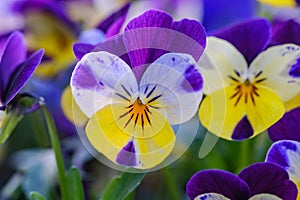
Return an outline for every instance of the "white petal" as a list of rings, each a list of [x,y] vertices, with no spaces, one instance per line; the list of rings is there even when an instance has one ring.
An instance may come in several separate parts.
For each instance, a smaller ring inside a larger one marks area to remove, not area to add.
[[[277,195],[269,194],[259,194],[254,196],[250,198],[248,199],[250,200],[280,200],[282,199],[276,196]]]
[[[71,85],[73,97],[78,105],[87,116],[90,117],[101,108],[108,104],[120,102],[125,102],[131,100],[133,94],[137,89],[137,84],[136,79],[130,67],[122,60],[118,57],[107,52],[101,51],[103,52],[94,52],[86,54],[77,64],[73,72],[71,79]]]
[[[174,53],[169,53],[162,56],[149,66],[143,75],[140,82],[140,95],[146,103],[157,97],[153,106],[159,108],[158,110],[164,115],[165,115],[170,124],[177,124],[185,122],[191,119],[197,111],[202,95],[203,80],[196,62],[190,55]]]
[[[230,200],[230,199],[220,194],[214,193],[208,193],[204,194],[198,196],[193,200]]]
[[[207,94],[213,93],[212,92],[230,85],[232,79],[228,78],[231,76],[237,79],[245,80],[247,75],[247,64],[245,59],[241,53],[230,43],[224,40],[214,37],[207,37],[207,45],[204,53],[200,59],[198,63],[199,64],[201,73],[203,74],[205,86],[204,87],[204,93]]]
[[[295,78],[288,74],[291,68],[297,61],[300,57],[300,47],[296,45],[292,44],[283,44],[285,45],[280,45],[272,47],[261,53],[257,56],[255,60],[251,63],[250,68],[250,72],[252,76],[251,79],[256,80],[266,79],[259,83],[273,90],[281,97],[283,101],[287,101],[294,97],[296,94],[300,92],[300,78]],[[259,77],[255,79],[255,76],[260,73]]]

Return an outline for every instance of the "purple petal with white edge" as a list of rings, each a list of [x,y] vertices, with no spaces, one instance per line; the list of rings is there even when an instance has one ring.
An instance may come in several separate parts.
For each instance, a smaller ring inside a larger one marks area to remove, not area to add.
[[[185,122],[192,118],[198,110],[199,104],[202,98],[203,92],[202,93],[203,84],[203,80],[196,62],[193,57],[187,54],[172,53],[168,53],[162,56],[148,67],[140,80],[140,92],[145,102],[151,103],[152,107],[157,107],[159,112],[164,115],[165,115],[169,123],[173,125]]]
[[[155,10],[151,10],[130,21],[125,29],[124,36],[124,42],[129,54],[131,62],[133,68],[146,65],[153,62],[162,55],[168,52],[183,53],[191,54],[195,60],[198,60],[202,54],[206,42],[204,29],[200,23],[194,20],[189,20],[185,19],[178,22],[174,22],[171,16],[164,12]]]
[[[125,166],[137,166],[136,156],[135,153],[135,149],[133,141],[130,141],[121,151],[117,156],[116,161],[118,163]]]
[[[275,163],[279,165],[285,169],[288,173],[290,177],[291,180],[298,184],[298,188],[300,188],[300,184],[299,186],[300,180],[300,143],[295,141],[289,140],[282,140],[284,141],[279,141],[273,144],[270,148],[267,154],[266,161],[267,162]]]
[[[106,105],[113,103],[120,103],[129,102],[133,94],[137,89],[137,84],[136,79],[130,67],[122,60],[118,57],[107,52],[102,51],[100,52],[92,52],[85,55],[76,65],[71,78],[71,87],[73,96],[80,109],[90,118],[93,114]]]
[[[250,196],[250,191],[246,183],[237,176],[226,171],[220,170],[204,170],[197,173],[191,177],[186,186],[186,192],[191,200],[195,199],[197,196],[209,193],[213,193],[220,194],[232,200],[247,200]]]
[[[130,7],[130,3],[128,3],[114,13],[112,14],[96,27],[106,33],[110,32],[109,33],[109,36],[115,35],[115,34],[119,33],[120,30],[124,22],[127,15],[128,11]],[[111,26],[114,26],[113,31],[111,27]],[[117,22],[118,26],[116,24]]]
[[[11,75],[10,79],[4,94],[1,95],[3,106],[7,105],[17,94],[23,87],[27,82],[29,79],[33,74],[36,68],[40,63],[44,53],[44,49],[43,51],[42,49],[37,51],[32,54],[27,58],[25,62],[24,62],[18,66],[17,67]]]
[[[246,116],[241,119],[241,120],[237,125],[234,130],[233,134],[232,135],[232,139],[237,140],[242,140],[248,138],[249,138],[253,135],[254,131],[253,128],[248,119],[247,116]]]
[[[215,36],[223,39],[228,41],[234,45],[244,56],[249,65],[255,57],[262,51],[265,49],[270,39],[270,25],[268,20],[264,19],[254,19],[250,20],[230,26],[218,31],[214,34]]]
[[[251,196],[259,194],[271,194],[281,198],[284,200],[292,200],[296,199],[297,195],[297,189],[294,183],[289,180],[289,176],[287,172],[281,167],[275,164],[271,163],[255,163],[244,169],[237,175],[247,183],[250,188],[251,192]]]
[[[299,45],[300,45],[300,39],[299,35],[300,29],[300,24],[298,23],[293,19],[290,20],[282,22],[278,22],[278,23],[274,25],[273,30],[272,36],[271,38],[270,45],[278,45],[288,43],[293,43]]]
[[[26,50],[25,39],[21,32],[13,32],[6,41],[2,56],[0,63],[0,104],[4,103],[5,99],[3,99],[6,90],[12,74],[15,70],[21,63],[25,61],[26,57]]]
[[[286,167],[287,169],[290,165],[288,157],[288,151],[297,152],[299,152],[300,151],[300,147],[298,142],[286,140],[282,140],[284,141],[279,141],[273,144],[270,148],[267,154],[266,158],[266,162],[270,162],[275,163],[281,166],[286,169]]]
[[[284,114],[284,116],[276,123],[268,129],[268,133],[270,138],[272,141],[285,140],[292,140],[299,141],[300,143],[300,131],[299,127],[300,121],[300,108],[296,108]]]

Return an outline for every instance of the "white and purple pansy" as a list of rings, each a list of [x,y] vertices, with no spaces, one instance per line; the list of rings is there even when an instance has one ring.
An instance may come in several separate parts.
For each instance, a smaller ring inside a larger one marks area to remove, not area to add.
[[[159,165],[172,151],[176,140],[176,136],[171,125],[180,124],[188,121],[195,115],[202,97],[203,80],[196,62],[200,57],[205,46],[205,33],[203,28],[197,21],[185,19],[176,23],[167,13],[151,10],[129,22],[124,33],[100,44],[90,52],[81,49],[75,52],[80,59],[73,72],[71,80],[72,94],[79,107],[89,119],[85,129],[88,140],[96,150],[114,163],[139,169],[148,169]],[[183,38],[187,38],[185,44]]]
[[[274,46],[266,49],[270,39],[270,23],[265,19],[254,19],[234,25],[233,25],[217,32],[212,37],[208,37],[206,50],[205,51],[208,56],[199,61],[200,70],[205,80],[204,93],[208,95],[201,104],[199,112],[199,118],[203,125],[211,132],[225,139],[232,140],[241,140],[253,137],[266,130],[280,119],[285,112],[285,107],[284,103],[295,97],[300,91],[300,78],[296,75],[299,67],[300,51],[300,46],[292,43]],[[207,63],[211,63],[210,67]]]
[[[272,163],[255,163],[244,169],[237,175],[221,170],[204,170],[197,173],[191,177],[186,186],[186,192],[191,200],[263,200],[295,200],[297,196],[297,189],[294,183],[290,180],[287,172],[281,167]]]
[[[276,142],[270,147],[266,157],[266,162],[276,163],[277,164],[284,168],[288,173],[291,179],[296,185],[298,189],[299,192],[300,188],[300,143],[296,141],[288,140],[284,140]],[[298,192],[298,195],[297,200],[299,200],[300,199],[300,195]]]

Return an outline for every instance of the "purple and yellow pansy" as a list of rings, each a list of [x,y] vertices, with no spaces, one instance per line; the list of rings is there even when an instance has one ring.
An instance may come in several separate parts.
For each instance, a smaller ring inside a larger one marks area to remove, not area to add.
[[[300,46],[290,43],[266,48],[270,40],[270,26],[268,21],[264,19],[255,19],[233,25],[217,32],[212,36],[207,38],[206,54],[208,55],[199,61],[200,70],[204,77],[206,85],[203,92],[208,95],[201,104],[199,112],[200,121],[209,131],[225,139],[232,140],[240,140],[252,137],[266,130],[281,118],[285,112],[285,108],[284,103],[290,100],[298,94],[300,89],[300,80],[297,75],[298,61],[300,58]]]
[[[297,189],[294,183],[290,180],[287,172],[281,167],[272,163],[255,163],[244,169],[237,175],[231,173],[223,170],[212,169],[210,170],[204,170],[200,171],[191,177],[186,186],[186,193],[191,200],[263,200],[295,200],[297,196]]]
[[[123,34],[117,36],[106,42],[102,43],[90,52],[74,51],[80,59],[73,72],[71,80],[71,85],[73,96],[78,106],[89,119],[85,130],[89,141],[96,150],[115,163],[139,169],[148,169],[159,165],[172,151],[177,137],[170,125],[180,124],[189,120],[196,114],[202,95],[203,81],[196,62],[200,57],[205,46],[205,33],[203,28],[198,22],[191,20],[174,21],[168,14],[160,11],[150,10],[129,22]],[[173,46],[175,40],[179,46]],[[117,54],[118,50],[124,54]],[[189,44],[192,40],[195,44]],[[202,50],[193,51],[198,48]]]

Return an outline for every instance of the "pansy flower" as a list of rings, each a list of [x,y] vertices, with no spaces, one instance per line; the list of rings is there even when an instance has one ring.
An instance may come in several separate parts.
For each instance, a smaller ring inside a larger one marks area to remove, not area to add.
[[[268,129],[269,138],[273,141],[284,140],[284,139],[300,141],[300,132],[299,128],[300,118],[300,92],[297,96],[285,103],[286,111],[287,111],[281,119]],[[300,29],[300,24],[293,20],[289,20],[284,22],[278,23],[273,26],[273,32],[270,44],[273,45],[288,43],[292,43],[300,45],[300,39],[299,35]],[[294,67],[293,71],[293,75],[300,78],[300,66],[299,64]]]
[[[296,185],[298,189],[298,195],[297,200],[299,200],[300,198],[300,193],[299,195],[300,187],[300,143],[295,141],[289,140],[284,140],[276,142],[270,147],[266,157],[266,162],[270,162],[275,163],[279,165],[285,169],[288,173],[291,179]]]
[[[237,175],[221,170],[202,170],[191,177],[186,186],[186,192],[191,200],[259,200],[263,199],[267,200],[295,200],[297,196],[297,189],[294,183],[290,181],[288,173],[281,167],[272,163],[255,163],[244,169]]]
[[[25,22],[24,33],[28,46],[28,51],[34,51],[42,47],[45,49],[45,56],[40,66],[36,71],[36,75],[43,78],[52,78],[75,62],[74,56],[72,50],[72,46],[79,32],[78,26],[70,19],[66,11],[62,6],[61,3],[51,0],[21,0],[14,3],[14,9],[24,15]]]
[[[80,59],[73,72],[71,80],[71,86],[74,99],[82,111],[90,118],[86,127],[87,138],[93,147],[115,163],[140,169],[147,169],[157,166],[170,154],[175,144],[176,137],[171,125],[180,124],[191,119],[197,111],[199,103],[202,97],[202,78],[196,62],[202,54],[205,43],[205,33],[203,28],[197,21],[185,19],[176,23],[167,13],[151,10],[129,22],[124,33],[114,38],[108,43],[101,44],[91,52],[83,55],[81,51],[75,51]],[[123,53],[116,54],[119,50]],[[117,46],[110,46],[117,43]],[[195,44],[191,45],[191,40]],[[198,46],[199,51],[195,51]],[[176,44],[180,46],[172,46]]]
[[[43,55],[43,50],[36,51],[27,58],[27,52],[25,44],[25,40],[23,36],[20,32],[13,32],[6,41],[0,60],[0,82],[1,80],[0,89],[0,119],[3,119],[5,114],[4,111],[6,107],[20,91],[34,72],[34,71],[39,64]]]
[[[298,65],[298,60],[300,57],[300,47],[294,44],[279,45],[266,49],[270,38],[270,27],[268,21],[264,19],[256,19],[249,21],[234,25],[216,33],[214,37],[208,37],[206,52],[208,56],[200,60],[199,64],[205,80],[206,84],[204,92],[208,95],[203,101],[200,107],[199,114],[200,120],[205,127],[211,132],[223,138],[230,140],[240,140],[252,137],[266,130],[283,116],[285,110],[284,103],[297,95],[300,89],[300,79],[292,74]]]

